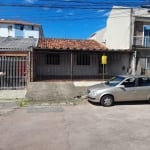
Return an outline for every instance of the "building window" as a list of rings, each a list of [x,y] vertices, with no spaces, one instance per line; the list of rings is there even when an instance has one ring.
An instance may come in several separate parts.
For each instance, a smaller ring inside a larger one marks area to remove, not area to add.
[[[59,65],[60,63],[60,55],[56,54],[50,54],[46,55],[46,64],[51,65]]]
[[[8,26],[8,31],[12,31],[12,26]]]
[[[77,54],[77,65],[90,65],[90,55],[88,54]]]
[[[146,47],[150,47],[150,25],[144,25],[144,41],[143,46]]]
[[[146,58],[146,69],[150,69],[150,56]]]
[[[24,25],[21,25],[20,28],[20,30],[23,30],[24,29]]]
[[[27,29],[30,30],[34,30],[34,26],[29,25],[28,27],[27,25]]]
[[[16,23],[15,28],[20,30],[24,30],[24,25],[17,24]]]

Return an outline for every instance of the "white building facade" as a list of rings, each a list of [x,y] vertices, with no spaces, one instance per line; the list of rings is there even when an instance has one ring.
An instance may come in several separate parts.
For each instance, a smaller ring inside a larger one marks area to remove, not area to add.
[[[97,32],[92,36],[89,38],[95,40],[101,43],[104,43],[107,48],[113,50],[111,49],[118,50],[130,50],[134,52],[133,56],[130,58],[130,62],[129,62],[132,68],[132,74],[145,74],[150,75],[150,10],[145,8],[130,8],[114,6],[107,20],[106,28]]]
[[[0,37],[4,37],[21,38],[39,38],[43,37],[43,32],[42,27],[41,25],[27,22],[20,21],[10,20],[6,20],[2,19],[1,21],[0,19]]]

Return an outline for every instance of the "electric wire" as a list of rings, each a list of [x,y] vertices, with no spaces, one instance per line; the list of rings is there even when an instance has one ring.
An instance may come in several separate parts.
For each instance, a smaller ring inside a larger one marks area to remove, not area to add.
[[[0,7],[3,8],[8,8],[15,9],[16,12],[20,12],[20,8],[22,8],[21,13],[22,11],[22,17],[27,17],[28,15],[27,10],[31,11],[31,9],[33,13],[31,17],[29,18],[36,19],[53,20],[77,20],[100,19],[105,18],[109,15],[110,9],[111,11],[113,4],[121,4],[124,6],[128,5],[130,7],[114,8],[113,9],[119,10],[117,12],[117,13],[112,15],[111,17],[117,17],[119,14],[119,17],[128,17],[128,14],[121,11],[123,10],[140,7],[140,6],[135,3],[138,3],[132,0],[131,1],[127,0],[123,1],[123,2],[119,0],[114,0],[113,2],[109,0],[107,2],[103,0],[99,1],[85,0],[59,0],[55,1],[51,0],[38,0],[37,3],[28,3],[12,2],[8,1],[7,3],[5,2],[1,2],[0,0]],[[7,9],[0,9],[0,12],[2,12],[3,16],[7,18],[7,17],[11,17],[13,15],[8,15],[7,11],[9,10]],[[144,4],[148,3],[147,1],[143,0],[138,0],[139,4]],[[49,11],[48,15],[45,14]]]

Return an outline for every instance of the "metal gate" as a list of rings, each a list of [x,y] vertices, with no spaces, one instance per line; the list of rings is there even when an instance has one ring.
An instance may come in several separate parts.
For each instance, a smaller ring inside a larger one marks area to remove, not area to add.
[[[27,57],[25,56],[21,57],[23,56],[0,56],[0,73],[1,71],[0,80],[0,89],[21,89],[26,87],[27,83]]]

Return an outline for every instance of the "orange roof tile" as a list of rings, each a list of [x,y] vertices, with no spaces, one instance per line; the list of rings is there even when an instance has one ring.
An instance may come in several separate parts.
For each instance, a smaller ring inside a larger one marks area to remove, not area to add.
[[[61,50],[59,49],[64,50],[83,50],[96,51],[100,51],[107,50],[107,48],[103,45],[93,40],[80,40],[64,39],[58,39],[46,38],[42,38],[44,39],[39,39],[39,41],[37,47],[37,48],[46,49],[54,49]]]

